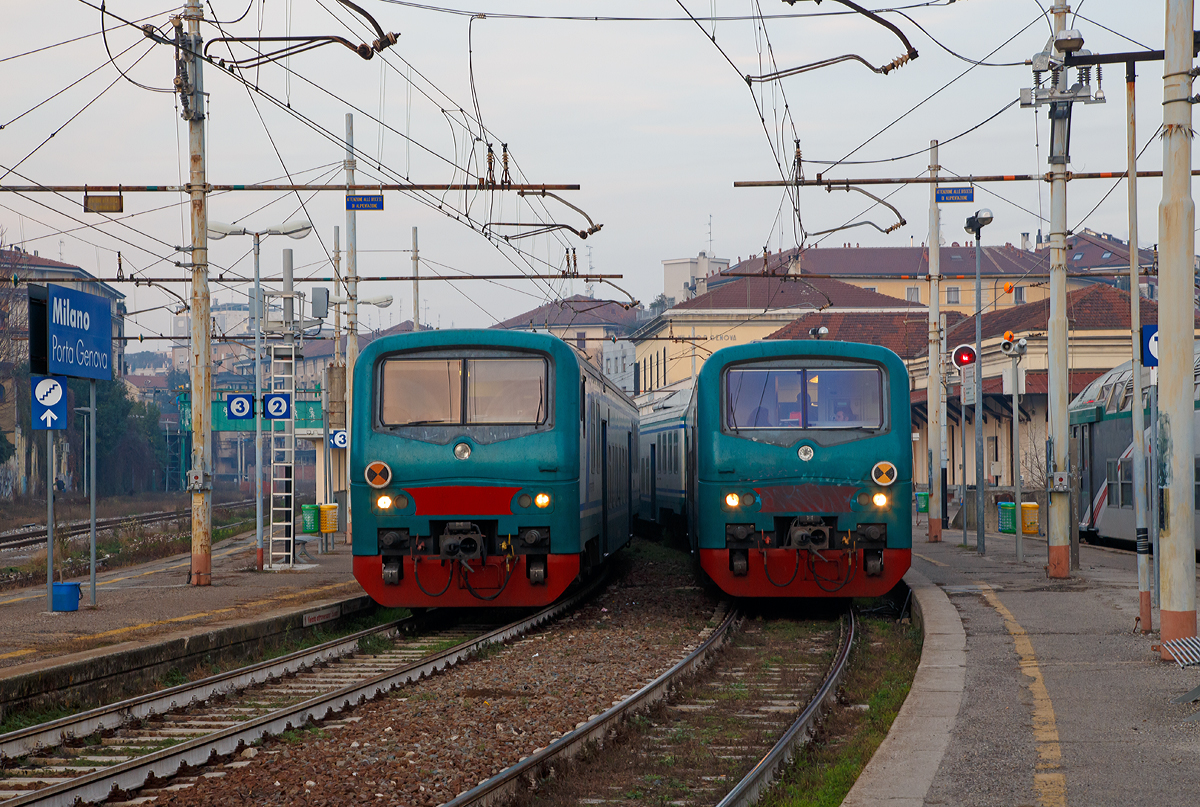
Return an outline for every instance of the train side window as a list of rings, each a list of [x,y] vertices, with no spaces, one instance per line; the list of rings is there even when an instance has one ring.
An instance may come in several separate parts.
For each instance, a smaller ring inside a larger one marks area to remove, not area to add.
[[[586,423],[587,425],[587,416],[586,377],[581,381],[580,388],[580,415],[583,426],[585,436],[587,432]]]
[[[1107,492],[1107,498],[1108,506],[1119,507],[1118,459],[1109,459],[1107,462],[1106,474]]]
[[[1123,388],[1123,384],[1114,384],[1108,397],[1105,407],[1105,412],[1109,414],[1117,412],[1121,395]]]
[[[1134,505],[1133,498],[1132,463],[1131,458],[1120,459],[1118,470],[1120,478],[1120,508],[1132,509]]]

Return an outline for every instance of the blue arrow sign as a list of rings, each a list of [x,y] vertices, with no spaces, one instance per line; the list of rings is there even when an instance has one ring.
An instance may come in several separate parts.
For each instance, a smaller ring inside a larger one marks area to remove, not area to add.
[[[965,187],[940,187],[936,189],[936,203],[974,202],[974,189],[972,185]]]
[[[271,393],[263,396],[263,417],[269,419],[287,419],[291,417],[291,398],[289,393]]]
[[[339,429],[329,431],[329,444],[331,448],[338,449],[344,449],[348,447],[348,435],[347,430]]]
[[[1158,325],[1142,325],[1142,364],[1146,367],[1157,367],[1159,364],[1159,332]]]
[[[111,304],[107,298],[51,284],[47,286],[48,292],[47,369],[49,373],[74,377],[107,380],[112,380],[112,343]]]
[[[33,430],[58,430],[67,428],[67,414],[66,383],[64,378],[31,376],[31,420]]]
[[[247,420],[254,418],[254,396],[251,394],[232,394],[227,397],[228,416],[230,420]]]

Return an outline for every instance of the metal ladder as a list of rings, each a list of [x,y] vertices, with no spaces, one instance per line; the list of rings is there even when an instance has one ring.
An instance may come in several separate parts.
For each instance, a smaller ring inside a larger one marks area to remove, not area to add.
[[[288,568],[295,564],[295,502],[294,498],[295,432],[295,347],[291,345],[279,345],[270,347],[271,360],[270,393],[288,393],[291,403],[288,419],[267,420],[270,425],[270,448],[271,456],[269,544],[267,561],[271,568]]]

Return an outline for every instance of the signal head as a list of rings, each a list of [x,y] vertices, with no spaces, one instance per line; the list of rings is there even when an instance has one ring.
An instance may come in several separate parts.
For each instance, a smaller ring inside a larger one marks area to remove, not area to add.
[[[952,360],[955,366],[961,369],[975,364],[977,360],[977,355],[974,346],[966,343],[955,348],[952,354]]]
[[[1009,294],[1013,293],[1015,286],[1014,282],[1005,282],[1004,287],[1004,293]]]

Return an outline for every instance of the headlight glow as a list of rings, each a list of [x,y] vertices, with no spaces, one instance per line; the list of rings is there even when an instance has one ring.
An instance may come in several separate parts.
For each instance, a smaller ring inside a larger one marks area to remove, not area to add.
[[[878,507],[882,507],[886,506],[888,501],[887,496],[883,493],[876,493],[873,497],[873,501],[874,505]]]
[[[551,498],[549,494],[545,493],[538,493],[534,500],[537,507],[543,509],[547,508],[551,502]]]
[[[725,502],[728,507],[735,508],[739,506],[740,502],[740,496],[736,493],[728,493],[725,498]]]
[[[393,501],[391,497],[387,495],[380,495],[377,500],[377,506],[381,509],[389,509],[392,505]]]

